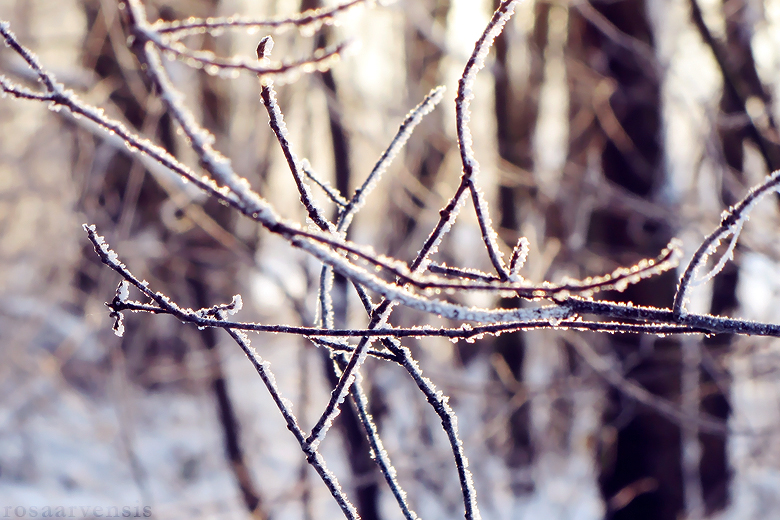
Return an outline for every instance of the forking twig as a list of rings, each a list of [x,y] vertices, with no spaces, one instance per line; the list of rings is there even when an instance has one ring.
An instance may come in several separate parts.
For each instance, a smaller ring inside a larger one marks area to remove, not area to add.
[[[773,172],[762,184],[755,187],[739,202],[734,206],[723,212],[719,227],[706,237],[694,254],[681,277],[674,299],[673,308],[675,315],[681,316],[685,314],[685,304],[690,287],[694,284],[694,277],[697,271],[710,255],[714,254],[721,240],[731,234],[733,238],[724,254],[722,259],[704,278],[708,279],[716,275],[723,267],[733,253],[734,247],[744,224],[754,206],[765,196],[780,189],[780,170]]]

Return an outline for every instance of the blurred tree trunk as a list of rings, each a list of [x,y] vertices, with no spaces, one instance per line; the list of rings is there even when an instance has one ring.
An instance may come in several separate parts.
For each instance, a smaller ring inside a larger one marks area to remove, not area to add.
[[[496,59],[494,68],[495,112],[498,150],[500,159],[505,162],[502,169],[509,171],[498,190],[498,209],[499,233],[512,248],[522,234],[520,227],[529,207],[536,207],[534,184],[529,182],[534,166],[533,139],[539,112],[539,97],[544,75],[544,52],[547,42],[550,4],[539,2],[534,5],[533,33],[528,36],[528,74],[524,82],[511,72],[512,65],[522,58],[514,54],[523,49],[515,42],[519,36],[510,22],[494,44]],[[515,495],[531,493],[534,487],[530,472],[533,462],[533,449],[530,424],[530,401],[522,399],[522,404],[510,406],[507,429],[509,433],[507,445],[498,448],[506,453],[505,459],[512,472],[511,486]],[[493,360],[496,378],[504,383],[507,401],[512,404],[522,391],[525,350],[524,333],[503,334],[494,340],[493,349],[498,357]],[[519,303],[517,298],[500,300],[500,306],[506,308],[516,307]],[[500,373],[502,368],[509,370],[514,384],[506,384]],[[501,2],[495,0],[494,9]]]
[[[118,153],[112,159],[103,179],[87,179],[83,199],[86,204],[97,200],[100,207],[89,208],[88,212],[104,222],[104,228],[117,228],[116,241],[131,240],[146,233],[164,243],[172,254],[163,261],[150,261],[145,270],[158,281],[165,292],[195,308],[209,307],[216,302],[225,301],[234,293],[235,277],[252,246],[240,250],[227,248],[203,229],[189,220],[181,209],[173,208],[167,193],[138,162]],[[100,76],[119,86],[111,95],[111,101],[122,110],[122,114],[135,128],[143,128],[142,135],[154,135],[162,146],[175,155],[177,144],[174,122],[166,115],[157,115],[154,109],[156,101],[138,64],[125,42],[126,35],[120,26],[119,11],[113,6],[105,13],[107,3],[87,0],[84,5],[92,32],[87,37],[85,63]],[[212,328],[197,334],[211,361],[211,387],[223,436],[225,455],[239,489],[244,505],[254,518],[265,518],[258,489],[247,464],[241,441],[240,427],[218,352],[218,335]],[[138,330],[130,319],[121,347],[129,361],[128,368],[138,380],[154,388],[160,387],[149,375],[157,364],[173,362],[183,373],[183,380],[187,380],[185,357],[195,347],[184,340],[188,335],[184,325],[174,322],[162,341],[158,330]],[[224,83],[200,71],[189,95],[200,100],[204,126],[219,139],[227,134],[229,123],[226,119],[229,101],[224,92]],[[229,209],[213,200],[204,203],[205,212],[227,237],[232,235],[234,216]],[[167,7],[149,15],[171,20],[179,14]],[[212,0],[200,5],[206,16],[214,14],[219,0]],[[204,37],[204,47],[214,50],[215,40],[208,35]],[[94,252],[85,251],[85,262],[94,262]]]
[[[780,136],[771,108],[771,97],[760,80],[753,55],[751,41],[754,32],[751,20],[751,8],[746,0],[733,0],[723,7],[726,26],[726,41],[722,42],[713,35],[705,23],[701,10],[696,0],[690,0],[692,22],[705,42],[711,49],[720,69],[724,82],[724,87],[720,104],[723,120],[717,129],[721,142],[724,160],[738,180],[742,181],[744,142],[749,141],[758,148],[770,172],[780,168]],[[738,201],[742,194],[730,192],[728,179],[724,179],[723,188],[724,203],[728,206]],[[752,113],[748,106],[752,103],[755,108]]]
[[[442,127],[442,110],[435,110],[424,118],[415,131],[415,137],[408,142],[405,148],[404,159],[405,166],[416,181],[413,185],[406,183],[395,195],[394,205],[396,209],[391,217],[396,224],[387,246],[390,254],[404,259],[415,253],[417,249],[411,249],[408,240],[417,228],[421,211],[429,201],[426,196],[437,182],[443,161],[452,143],[439,132]],[[406,71],[409,107],[415,106],[435,87],[442,84],[441,64],[444,53],[442,46],[450,7],[450,0],[423,0],[409,3],[410,8],[405,19],[405,31],[404,45],[406,56]]]
[[[593,2],[591,12],[570,8],[567,54],[567,70],[570,93],[570,149],[556,210],[563,214],[577,204],[577,198],[595,185],[611,184],[625,198],[653,201],[664,180],[660,99],[661,79],[646,53],[638,52],[639,48],[653,48],[654,43],[644,1],[627,2]],[[605,428],[618,429],[612,445],[602,446],[601,468],[600,485],[608,507],[607,517],[617,519],[676,520],[684,507],[679,426],[650,409],[639,406],[634,408],[614,389],[604,415]],[[585,246],[606,258],[609,266],[633,264],[641,255],[654,256],[673,236],[668,222],[608,204],[597,204],[590,216]],[[678,342],[634,335],[614,335],[607,339],[609,346],[625,363],[624,376],[637,382],[653,393],[676,402],[680,394],[680,348]],[[643,305],[666,306],[671,304],[676,284],[674,271],[632,286],[622,293],[611,293],[604,296]],[[595,16],[606,22],[632,40],[635,45],[624,45],[608,37],[593,22]],[[573,223],[563,217],[558,232],[564,244],[574,229]],[[614,500],[619,494],[629,500]]]
[[[720,170],[725,175],[720,179],[722,204],[725,209],[739,200],[750,181],[746,179],[744,153],[746,144],[752,144],[760,152],[768,172],[780,168],[780,143],[777,126],[771,108],[771,97],[759,78],[751,43],[754,34],[752,8],[745,0],[735,0],[722,5],[726,31],[726,41],[720,41],[709,30],[696,0],[690,0],[692,21],[706,45],[710,47],[717,62],[724,82],[720,103],[719,124],[716,129],[724,166]],[[701,470],[705,506],[708,513],[724,508],[727,504],[730,473],[726,452],[726,438],[702,433],[700,437],[704,453]],[[730,314],[739,308],[736,291],[739,281],[738,264],[729,262],[713,282],[713,291],[710,312],[716,315]],[[725,393],[729,389],[724,377],[717,378],[717,368],[713,367],[703,377],[703,383],[713,390],[706,393],[702,401],[702,408],[712,415],[727,419],[731,410]],[[729,352],[733,341],[733,336],[719,335],[703,340],[712,356],[720,356]],[[750,102],[758,109],[758,115],[749,111]]]

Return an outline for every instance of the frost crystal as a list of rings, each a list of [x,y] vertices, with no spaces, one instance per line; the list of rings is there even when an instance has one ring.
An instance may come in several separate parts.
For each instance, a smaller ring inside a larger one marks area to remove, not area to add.
[[[120,302],[126,302],[129,296],[129,284],[126,280],[122,280],[119,285],[116,292],[116,296]]]
[[[120,319],[118,319],[113,328],[114,334],[118,337],[123,337],[124,331],[124,326],[123,322],[120,317]]]
[[[242,295],[238,294],[233,296],[232,302],[226,308],[228,314],[233,315],[242,310],[243,306],[243,301],[241,296]]]

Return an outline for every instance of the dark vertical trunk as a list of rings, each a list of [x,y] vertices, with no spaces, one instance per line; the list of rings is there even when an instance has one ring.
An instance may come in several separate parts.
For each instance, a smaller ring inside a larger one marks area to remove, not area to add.
[[[217,348],[217,329],[207,328],[200,333],[205,347],[210,352],[211,372],[211,386],[216,400],[218,417],[222,428],[225,453],[239,488],[244,503],[254,519],[267,518],[262,509],[261,498],[245,458],[240,435],[240,424],[229,392],[228,383],[225,377]],[[203,267],[193,265],[191,276],[187,279],[198,308],[210,307],[213,301],[204,282],[205,273]]]
[[[517,82],[511,73],[512,61],[512,49],[509,42],[515,37],[512,24],[508,24],[504,31],[495,41],[494,48],[496,59],[494,68],[495,102],[495,113],[499,156],[519,175],[533,170],[533,146],[532,137],[536,128],[539,105],[539,96],[544,74],[544,52],[547,42],[549,4],[539,2],[535,7],[533,32],[529,38],[529,73],[525,81]],[[506,453],[506,462],[512,470],[511,487],[516,495],[532,492],[534,488],[530,475],[530,469],[533,463],[533,450],[530,427],[530,401],[511,409],[508,419],[508,446],[499,448]],[[498,197],[498,220],[500,224],[499,232],[513,247],[520,233],[524,205],[535,206],[533,185],[510,181],[499,186]],[[515,381],[522,382],[526,346],[522,332],[500,335],[493,343],[494,352],[499,355],[501,361],[510,371]],[[517,307],[517,298],[502,299],[500,306],[506,308]],[[507,387],[506,399],[511,402],[514,396],[521,388]],[[494,2],[495,8],[499,2]]]
[[[724,86],[720,106],[723,115],[730,116],[732,120],[743,120],[744,124],[732,124],[720,125],[718,129],[725,162],[738,179],[742,180],[743,156],[743,145],[746,140],[750,141],[758,148],[770,172],[780,168],[780,135],[770,107],[771,98],[761,82],[757,72],[751,46],[753,29],[749,21],[748,4],[743,0],[729,2],[728,11],[725,15],[727,40],[723,42],[715,38],[705,23],[702,13],[696,0],[690,0],[691,19],[705,43],[711,48],[724,80]],[[764,111],[762,115],[754,120],[749,113],[748,106],[750,98],[760,103]],[[729,193],[728,183],[724,183],[724,201],[728,206],[739,200],[740,194]]]
[[[652,201],[664,180],[661,129],[660,78],[645,52],[610,39],[590,22],[584,11],[571,8],[567,53],[572,129],[576,128],[575,121],[590,121],[587,126],[571,136],[565,183],[574,190],[563,190],[558,202],[560,211],[579,196],[583,173],[599,163],[604,177],[597,182],[608,182],[627,195]],[[601,458],[600,486],[608,506],[607,517],[617,519],[676,520],[683,509],[680,427],[654,411],[630,402],[614,389],[604,415],[605,427],[618,430],[613,443],[602,448],[613,456]],[[670,224],[662,220],[603,205],[591,213],[586,243],[588,248],[600,253],[614,265],[636,261],[639,255],[652,256],[673,236]],[[637,335],[616,335],[609,338],[609,347],[625,362],[630,356],[633,362],[624,369],[624,374],[658,396],[674,401],[679,400],[681,369],[678,342]],[[655,46],[643,0],[632,2],[592,2],[594,12],[645,49]],[[609,293],[606,297],[643,305],[667,306],[672,302],[676,281],[674,272],[631,286],[624,293]],[[559,230],[564,236],[571,231],[564,220]],[[594,93],[607,91],[607,95],[600,97]]]
[[[744,176],[744,145],[749,142],[759,150],[769,171],[780,169],[780,139],[771,107],[771,97],[759,78],[751,46],[753,32],[748,3],[742,0],[736,0],[723,6],[726,25],[726,41],[719,40],[709,31],[696,0],[690,0],[691,18],[703,40],[712,50],[724,81],[720,104],[721,118],[742,124],[718,124],[717,133],[722,154],[724,176],[721,180],[721,195],[724,208],[731,206],[741,198],[748,180]],[[700,438],[704,452],[701,468],[704,501],[708,514],[727,506],[727,490],[730,478],[726,453],[726,438],[702,434]],[[710,312],[717,315],[729,314],[738,308],[736,293],[739,277],[738,264],[730,263],[714,280]],[[702,402],[703,409],[714,416],[727,419],[731,411],[727,398],[728,382],[716,367],[710,366],[703,376],[703,384],[710,388]],[[719,335],[705,340],[704,344],[712,356],[721,356],[729,351],[733,337]],[[765,112],[757,117],[748,112],[749,100],[758,103]]]

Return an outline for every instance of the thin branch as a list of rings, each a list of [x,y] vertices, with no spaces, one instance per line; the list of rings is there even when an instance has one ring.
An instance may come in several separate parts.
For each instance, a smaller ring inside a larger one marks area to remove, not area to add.
[[[730,254],[733,250],[734,244],[753,207],[766,195],[780,189],[780,170],[776,170],[763,183],[751,189],[747,196],[734,206],[723,213],[720,224],[701,244],[692,257],[681,278],[674,298],[673,311],[676,315],[684,315],[687,295],[696,273],[709,256],[715,253],[721,240],[730,234],[734,235],[734,239],[728,249],[726,255]],[[725,262],[718,262],[718,266],[722,268]],[[717,272],[707,275],[708,277],[714,276]]]
[[[208,73],[218,73],[222,71],[248,71],[263,76],[279,75],[295,71],[310,72],[317,70],[325,70],[331,66],[343,51],[348,43],[343,43],[327,49],[318,49],[309,57],[299,60],[272,64],[268,61],[259,62],[255,60],[240,56],[225,58],[219,57],[210,51],[199,51],[191,50],[177,40],[159,31],[147,21],[145,10],[139,0],[128,0],[128,5],[125,9],[132,27],[132,32],[137,41],[132,44],[138,48],[145,47],[146,43],[151,43],[160,50],[183,59],[186,64],[200,68],[205,68]]]
[[[336,386],[331,393],[331,397],[307,439],[308,443],[316,446],[321,442],[340,412],[340,407],[347,395],[349,390],[356,378],[357,371],[368,355],[368,350],[375,338],[368,336],[363,336],[352,353],[347,364],[342,373]],[[367,328],[371,329],[376,327],[380,322],[375,315]]]
[[[509,280],[509,273],[503,262],[496,239],[497,235],[490,225],[488,210],[479,190],[475,187],[474,180],[479,170],[472,147],[472,137],[468,122],[470,118],[469,105],[474,96],[473,87],[476,75],[484,66],[486,57],[495,39],[502,31],[504,26],[513,14],[517,0],[504,0],[495,11],[485,30],[479,39],[459,81],[459,86],[455,104],[456,112],[457,135],[463,169],[462,178],[469,188],[478,218],[480,228],[491,262],[502,280]]]
[[[288,428],[296,438],[308,460],[320,476],[339,505],[347,518],[355,520],[359,518],[355,509],[343,492],[335,476],[326,468],[324,460],[313,445],[306,441],[305,435],[299,426],[288,402],[280,396],[274,377],[269,368],[269,363],[265,362],[249,344],[249,340],[243,332],[227,326],[223,327],[238,344],[253,364],[284,418]],[[198,311],[181,308],[161,293],[151,291],[146,283],[135,278],[118,259],[116,253],[111,250],[103,238],[97,234],[94,227],[84,225],[96,252],[104,263],[121,274],[123,278],[160,305],[160,311],[171,314],[187,321],[195,317],[211,319],[218,323],[225,322],[225,315],[239,312],[243,304],[240,296],[235,296],[230,304],[220,305]],[[113,302],[108,306],[113,309],[111,315],[116,318],[115,330],[120,336],[123,329],[121,311],[116,310],[120,304],[126,302],[129,295],[127,286],[124,281],[119,287]]]
[[[434,89],[413,109],[407,115],[390,144],[380,157],[372,170],[359,188],[355,192],[340,214],[337,223],[337,231],[346,234],[356,213],[363,207],[368,195],[377,184],[381,176],[398,153],[408,140],[416,127],[425,115],[429,114],[441,100],[443,96],[444,88],[440,86]],[[330,301],[330,293],[324,291],[323,287],[333,283],[332,277],[333,273],[331,268],[324,266],[321,275],[320,307],[323,325],[327,326],[332,320],[332,305]],[[359,285],[355,286],[362,300],[369,301],[368,296]],[[405,278],[399,273],[395,273],[398,280]]]
[[[306,442],[304,433],[298,424],[297,419],[291,410],[289,401],[281,397],[273,374],[270,370],[270,363],[263,361],[254,348],[250,346],[248,339],[243,333],[228,328],[227,331],[252,363],[286,422],[289,430],[293,433],[308,461],[318,474],[338,504],[345,516],[351,520],[360,520],[357,511],[343,491],[335,475],[327,469],[324,459],[315,447]]]
[[[512,252],[509,268],[510,272],[510,281],[517,281],[522,279],[519,272],[526,260],[529,253],[529,240],[525,237],[520,237]]]
[[[360,338],[364,337],[383,338],[415,338],[438,337],[469,340],[480,339],[485,335],[495,335],[526,330],[559,329],[615,333],[655,334],[659,335],[680,334],[736,334],[757,336],[780,337],[780,325],[695,314],[687,314],[680,319],[670,310],[628,306],[606,302],[593,302],[568,300],[564,305],[574,307],[578,314],[593,314],[613,319],[632,320],[647,320],[647,323],[634,323],[623,321],[591,321],[578,319],[514,321],[487,325],[464,325],[454,328],[436,328],[428,326],[405,328],[391,328],[341,329],[278,325],[266,325],[248,322],[218,321],[204,316],[197,311],[171,306],[170,302],[158,306],[132,301],[113,302],[108,305],[112,312],[147,312],[155,314],[168,314],[199,327],[215,327],[249,331],[289,334],[305,336],[321,345],[336,351],[354,352],[355,346],[327,341],[326,337],[341,338]],[[392,361],[397,361],[395,357],[380,350],[368,349],[367,354]]]
[[[328,195],[329,199],[342,209],[348,205],[348,201],[334,188],[330,184],[330,183],[320,178],[313,170],[309,162],[305,158],[301,162],[301,167],[305,176],[308,178],[318,186]]]
[[[382,174],[408,140],[414,129],[426,114],[430,113],[442,98],[444,89],[439,86],[429,93],[424,100],[407,115],[394,138],[364,182],[356,191],[346,207],[340,214],[336,230],[345,234],[351,223],[354,216],[362,207],[369,193],[376,185]],[[309,441],[320,442],[339,412],[339,407],[346,395],[348,389],[355,377],[357,371],[364,361],[371,344],[370,336],[364,336],[358,344],[344,369],[327,405],[320,418],[312,429]],[[321,289],[320,296],[323,324],[332,327],[332,307],[329,300],[330,296]],[[386,321],[389,314],[389,307],[387,314],[379,313],[373,314],[368,328],[371,329]],[[322,270],[321,285],[332,284],[332,270],[326,267]]]
[[[460,268],[448,266],[445,263],[440,265],[432,261],[428,266],[428,271],[433,273],[451,277],[455,277],[468,280],[473,280],[488,283],[498,283],[501,281],[497,276],[482,272],[478,270],[469,268]]]
[[[618,320],[637,320],[649,323],[665,323],[688,327],[710,334],[733,334],[780,337],[780,325],[762,323],[746,320],[740,320],[710,315],[688,314],[680,314],[671,309],[663,309],[612,302],[587,300],[571,297],[563,303],[579,315],[595,315],[606,316]]]
[[[345,232],[351,223],[354,216],[361,208],[365,202],[369,193],[375,188],[379,180],[390,164],[409,139],[425,115],[429,114],[443,98],[445,87],[439,85],[431,91],[416,107],[409,112],[400,126],[395,136],[361,186],[356,190],[342,214],[339,220],[338,227],[339,231]]]
[[[362,4],[370,4],[369,0],[352,0],[329,8],[311,9],[293,16],[267,19],[255,19],[237,15],[226,17],[202,19],[193,17],[183,21],[179,20],[170,22],[160,20],[151,25],[151,29],[160,34],[168,34],[179,38],[188,34],[204,32],[214,32],[226,29],[246,29],[268,27],[266,28],[278,29],[293,26],[300,30],[304,28],[316,28],[322,24],[332,23],[335,16],[355,6]]]
[[[455,461],[463,496],[466,520],[477,520],[481,518],[478,508],[475,490],[472,475],[468,467],[468,463],[458,431],[457,417],[448,403],[448,397],[438,390],[430,379],[424,376],[418,364],[413,358],[409,349],[389,339],[385,344],[400,358],[399,362],[407,371],[425,396],[429,403],[440,418],[443,428],[447,435]]]
[[[322,212],[317,206],[312,196],[309,186],[305,183],[301,174],[303,170],[296,156],[292,151],[284,118],[278,104],[272,79],[261,80],[261,98],[269,116],[269,123],[280,145],[299,192],[301,202],[306,210],[309,217],[320,229],[326,232],[335,232],[336,228],[330,221],[325,218]],[[273,46],[273,40],[270,36],[266,36],[259,43],[257,49],[257,56],[260,61],[267,60]]]
[[[409,506],[406,493],[401,487],[397,479],[397,473],[385,449],[376,426],[368,410],[368,400],[360,382],[360,378],[356,378],[350,393],[358,413],[359,419],[364,429],[372,451],[371,455],[379,467],[390,489],[404,516],[408,520],[417,520],[418,516]]]
[[[42,68],[34,54],[20,44],[6,22],[0,22],[0,31],[6,44],[17,52],[39,77],[48,93],[37,94],[23,87],[16,86],[3,77],[2,86],[4,92],[20,98],[51,102],[50,108],[56,112],[63,106],[77,117],[81,116],[97,124],[107,132],[115,135],[124,141],[128,148],[141,152],[206,192],[231,205],[236,205],[237,201],[231,195],[219,192],[219,187],[209,179],[198,176],[190,169],[182,164],[162,148],[128,130],[121,122],[108,118],[101,109],[84,104],[71,90],[66,90],[62,84],[58,83],[52,74]]]
[[[257,61],[243,56],[236,56],[228,58],[218,57],[210,51],[193,51],[177,41],[168,42],[149,30],[142,29],[145,38],[161,50],[178,57],[183,60],[185,64],[199,68],[204,68],[208,73],[216,74],[222,71],[247,71],[264,77],[269,76],[278,76],[299,71],[306,73],[327,70],[336,62],[350,42],[343,42],[331,47],[317,50],[309,57],[297,60],[272,63],[270,62],[266,65],[259,65]]]

